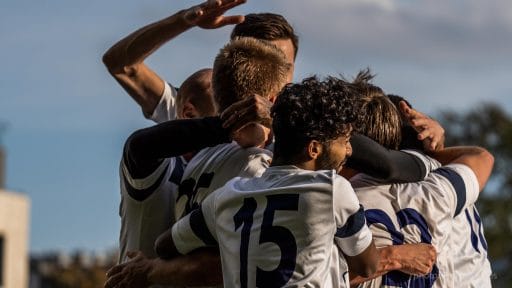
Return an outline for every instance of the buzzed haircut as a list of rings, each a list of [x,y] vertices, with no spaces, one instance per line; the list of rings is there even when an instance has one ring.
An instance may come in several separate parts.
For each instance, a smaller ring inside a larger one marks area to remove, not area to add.
[[[311,140],[316,140],[324,144],[341,136],[350,136],[351,128],[351,123],[355,121],[357,117],[356,103],[351,89],[344,83],[331,76],[322,82],[316,77],[305,78],[300,84],[288,84],[281,92],[272,108],[271,112],[273,119],[273,130],[275,138],[275,154],[284,159],[290,160],[300,155]]]
[[[215,59],[213,70],[212,83],[214,93],[214,97],[220,112],[221,112],[232,104],[255,94],[265,97],[274,96],[278,94],[281,89],[286,83],[286,77],[291,65],[286,61],[284,53],[278,48],[270,42],[253,38],[245,37],[230,41],[227,45],[222,48]]]
[[[398,110],[381,88],[370,83],[374,77],[368,68],[367,70],[360,71],[352,82],[352,88],[357,91],[358,97],[360,116],[354,126],[354,131],[364,135],[372,139],[388,149],[398,149],[401,141],[401,132],[402,124],[401,117]]]
[[[294,48],[294,59],[296,56],[298,51],[299,41],[298,37],[295,33],[293,28],[289,23],[282,15],[271,13],[252,13],[246,15],[244,22],[237,24],[232,31],[231,35],[231,39],[235,39],[241,37],[250,37],[269,41],[290,39]]]
[[[211,81],[212,69],[208,68],[204,68],[194,73],[185,80],[178,91],[176,99],[178,110],[180,110],[187,101],[191,103],[202,117],[208,116],[212,116],[216,114],[216,108],[213,96],[213,91]]]

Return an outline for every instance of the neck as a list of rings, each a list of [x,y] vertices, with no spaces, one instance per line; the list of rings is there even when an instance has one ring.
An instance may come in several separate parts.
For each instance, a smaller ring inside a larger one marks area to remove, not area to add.
[[[292,165],[304,170],[311,170],[313,171],[318,170],[317,168],[314,160],[309,160],[299,159],[303,157],[298,157],[294,160],[285,159],[281,157],[277,156],[274,156],[272,161],[271,166],[281,166]]]

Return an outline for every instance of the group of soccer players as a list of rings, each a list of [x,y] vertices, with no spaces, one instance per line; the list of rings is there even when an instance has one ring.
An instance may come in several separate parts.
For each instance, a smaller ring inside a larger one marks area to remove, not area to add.
[[[110,269],[105,287],[180,287],[201,286],[248,287],[491,287],[491,272],[482,225],[475,203],[492,170],[493,156],[483,148],[470,146],[444,147],[444,130],[436,121],[413,109],[404,98],[388,94],[371,83],[372,76],[368,70],[362,71],[352,80],[339,77],[307,78],[291,84],[299,38],[283,16],[270,13],[224,16],[225,12],[246,2],[242,0],[209,0],[139,29],[118,42],[105,53],[103,60],[110,73],[141,107],[145,116],[159,124],[134,132],[126,141],[120,166],[121,188],[120,264]],[[177,89],[161,78],[144,63],[145,59],[163,45],[191,28],[213,29],[235,24],[230,40],[217,54],[212,68],[201,69],[190,76]]]

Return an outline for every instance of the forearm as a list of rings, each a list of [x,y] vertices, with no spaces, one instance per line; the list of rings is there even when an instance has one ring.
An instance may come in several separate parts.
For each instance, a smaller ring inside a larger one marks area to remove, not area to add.
[[[449,147],[442,150],[431,152],[428,154],[437,160],[443,165],[446,165],[453,162],[457,159],[463,156],[476,156],[481,154],[485,150],[481,148],[476,146],[458,146],[454,147]]]
[[[191,253],[186,256],[180,256],[171,260],[153,259],[154,262],[148,274],[148,279],[150,283],[163,285],[186,286],[210,286],[222,284],[222,273],[220,257],[217,249],[201,249]]]
[[[168,121],[154,126],[136,131],[129,137],[125,144],[124,153],[125,164],[134,178],[142,178],[147,176],[158,166],[162,159],[166,158],[179,156],[189,152],[197,151],[204,148],[213,146],[230,141],[229,133],[226,129],[222,128],[222,123],[219,117],[208,117],[206,118]]]
[[[391,182],[411,182],[423,180],[426,172],[426,168],[422,161],[415,156],[404,152],[387,149],[371,139],[365,136],[356,134],[351,139],[351,144],[353,148],[353,152],[347,163],[347,166],[374,177],[382,179]]]
[[[364,277],[354,274],[350,273],[350,284],[352,288],[362,283],[378,277],[385,274],[390,271],[402,269],[399,261],[394,255],[394,246],[386,246],[388,247],[379,248],[377,249],[379,253],[379,260],[377,268],[377,271],[368,277]]]
[[[185,21],[183,15],[185,11],[180,11],[173,15],[148,25],[136,31],[119,41],[106,52],[103,57],[103,61],[108,68],[113,74],[117,71],[124,71],[125,68],[141,62],[164,44],[192,27],[190,24]]]

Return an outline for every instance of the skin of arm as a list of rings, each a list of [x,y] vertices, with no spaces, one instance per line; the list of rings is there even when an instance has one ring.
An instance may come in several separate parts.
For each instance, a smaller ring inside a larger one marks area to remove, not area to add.
[[[457,147],[451,147],[438,151],[430,152],[431,156],[433,157],[444,165],[449,164],[463,164],[469,167],[476,175],[479,185],[481,191],[489,179],[494,163],[494,158],[492,154],[484,148],[475,146],[459,146]]]
[[[389,246],[377,249],[380,257],[376,272],[368,277],[362,277],[351,273],[350,282],[351,287],[355,287],[360,284],[394,270],[399,270],[402,272],[412,275],[424,275],[430,272],[436,260],[436,250],[432,245],[421,243],[417,244],[406,244]]]
[[[142,252],[129,252],[128,256],[132,258],[129,262],[115,266],[107,272],[107,280],[104,286],[106,288],[135,288],[146,287],[153,284],[183,286],[212,286],[222,284],[222,273],[219,253],[217,249],[209,248],[202,248],[194,251],[185,256],[181,255],[168,260],[158,258],[152,259],[147,258]]]
[[[379,253],[372,239],[371,244],[361,253],[357,255],[353,256],[344,255],[348,265],[349,271],[353,271],[357,275],[363,276],[364,277],[368,277],[376,272],[378,267],[379,259]]]
[[[144,60],[163,45],[177,36],[195,26],[205,29],[213,29],[228,25],[241,23],[244,19],[242,15],[228,16],[223,16],[224,12],[245,2],[245,0],[220,0],[214,1],[210,0],[178,12],[166,18],[143,27],[124,38],[111,47],[103,56],[103,61],[109,72],[116,80],[141,107],[145,115],[150,115],[158,104],[164,89],[164,80],[145,64]]]

